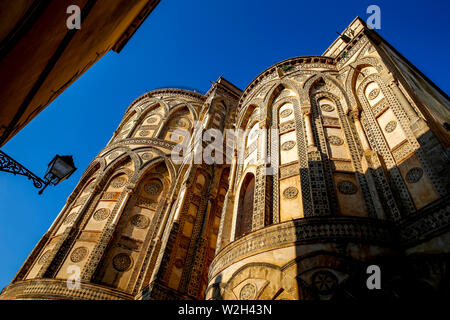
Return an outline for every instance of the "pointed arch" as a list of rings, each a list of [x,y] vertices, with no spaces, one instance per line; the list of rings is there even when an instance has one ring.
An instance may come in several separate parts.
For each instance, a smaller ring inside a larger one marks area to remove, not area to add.
[[[236,214],[235,231],[234,238],[235,240],[243,236],[248,233],[252,231],[252,222],[254,201],[255,181],[255,175],[249,171],[244,177],[242,181],[241,185],[239,189],[237,209]]]

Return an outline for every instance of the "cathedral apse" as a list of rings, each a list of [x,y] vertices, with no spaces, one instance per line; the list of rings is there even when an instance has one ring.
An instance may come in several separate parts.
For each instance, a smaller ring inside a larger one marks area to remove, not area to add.
[[[205,94],[174,88],[153,90],[133,101],[110,141],[88,167],[53,224],[36,246],[10,284],[2,292],[0,299],[150,299],[303,300],[364,299],[376,295],[391,299],[421,295],[449,295],[450,212],[449,207],[449,167],[448,97],[381,37],[357,17],[322,56],[296,57],[282,61],[261,72],[243,91],[221,76]],[[241,130],[242,134],[223,139],[220,151],[215,152],[224,161],[198,162],[187,156],[174,162],[173,150],[183,144],[183,155],[207,147],[205,140],[192,138],[211,129],[220,132]],[[382,275],[381,290],[369,290],[366,283],[368,266],[378,266]],[[79,287],[74,289],[66,285],[76,272],[80,278]],[[181,130],[189,134],[176,135]]]

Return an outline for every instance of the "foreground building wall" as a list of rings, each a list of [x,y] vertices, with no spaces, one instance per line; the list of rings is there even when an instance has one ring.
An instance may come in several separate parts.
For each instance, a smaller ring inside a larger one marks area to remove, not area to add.
[[[131,37],[157,5],[160,0],[119,0],[109,1],[87,0],[18,0],[14,1],[4,0],[0,2],[1,19],[0,24],[0,95],[2,99],[2,107],[0,111],[0,147],[2,146],[44,109],[60,94],[105,54],[111,50],[119,53]],[[73,22],[73,11],[66,12],[69,6],[78,5],[81,14],[80,29],[68,29],[66,21]]]
[[[322,56],[300,57],[286,60],[264,71],[243,92],[221,77],[205,95],[178,89],[162,89],[149,92],[132,103],[109,143],[92,162],[49,231],[43,237],[9,286],[4,289],[1,299],[360,299],[378,294],[388,298],[449,293],[449,273],[450,227],[448,156],[448,97],[360,20],[356,19],[343,33],[350,39],[340,37]],[[227,129],[240,129],[246,132],[235,139],[240,151],[224,149],[229,158],[222,164],[175,163],[170,152],[183,141],[191,151],[209,144],[172,134],[179,128],[193,133],[197,123],[204,130],[213,128],[223,132]],[[367,266],[377,264],[382,270],[382,290],[375,293],[366,288]],[[77,276],[81,278],[80,289],[73,290],[66,284]]]

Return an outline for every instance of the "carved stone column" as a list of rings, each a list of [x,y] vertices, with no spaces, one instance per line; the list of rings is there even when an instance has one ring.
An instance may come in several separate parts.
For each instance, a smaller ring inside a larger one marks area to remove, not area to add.
[[[305,123],[306,135],[307,139],[307,143],[308,147],[315,147],[315,143],[312,129],[311,120],[311,111],[310,107],[303,107],[302,109]]]
[[[364,152],[369,151],[371,150],[366,136],[364,130],[360,121],[360,110],[356,110],[351,112],[352,117],[353,117],[357,133],[362,145],[363,149]]]
[[[260,121],[260,133],[258,138],[257,159],[257,164],[255,180],[254,205],[253,206],[252,231],[255,231],[265,226],[266,212],[266,206],[267,166],[266,162],[267,156],[267,135],[265,132],[267,129],[267,125],[265,121]]]
[[[112,238],[118,222],[130,197],[134,191],[136,185],[134,184],[127,185],[123,194],[121,197],[119,206],[117,208],[115,215],[112,216],[112,220],[108,222],[106,227],[103,231],[100,239],[93,250],[90,256],[88,261],[82,270],[81,279],[86,281],[90,281],[108,245]]]
[[[36,278],[43,278],[47,277],[52,278],[55,274],[55,272],[61,263],[67,252],[70,248],[73,241],[76,235],[79,231],[78,229],[79,225],[92,202],[93,198],[97,195],[100,190],[100,186],[96,185],[83,204],[78,212],[78,214],[72,225],[70,225],[66,228],[58,241],[55,245],[51,252],[51,257],[47,261],[41,268]],[[66,209],[70,210],[74,204],[73,202],[70,206],[66,202]],[[81,196],[81,190],[80,193]]]
[[[418,121],[422,120],[421,119],[408,101],[399,87],[398,80],[393,77],[392,75],[388,75],[386,78],[387,83],[400,103],[408,118],[410,120],[411,126]]]
[[[238,150],[234,149],[233,156],[233,160],[231,166],[231,172],[229,178],[229,189],[225,196],[224,203],[222,210],[221,217],[217,239],[216,250],[216,254],[219,252],[223,245],[225,245],[230,241],[229,237],[230,237],[229,231],[228,234],[224,233],[224,228],[225,224],[231,223],[232,219],[234,203],[234,196],[235,191],[234,186],[237,164],[237,151]],[[228,226],[228,230],[230,230],[232,226]],[[228,237],[228,239],[223,239],[224,237]]]

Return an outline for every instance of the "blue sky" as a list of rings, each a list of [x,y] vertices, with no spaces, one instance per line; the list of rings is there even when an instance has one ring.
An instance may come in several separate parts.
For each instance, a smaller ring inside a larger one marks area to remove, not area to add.
[[[450,1],[309,1],[249,1],[245,0],[203,1],[163,0],[118,55],[112,51],[106,55],[65,91],[44,111],[1,149],[41,177],[55,154],[72,154],[78,170],[67,180],[55,187],[49,187],[40,197],[30,181],[23,177],[0,172],[0,289],[8,284],[38,241],[54,220],[89,163],[108,142],[119,123],[128,105],[136,98],[147,91],[163,87],[178,87],[194,89],[204,94],[209,88],[211,82],[222,76],[242,89],[263,70],[279,61],[296,56],[309,55],[321,55],[336,38],[336,31],[340,32],[358,15],[367,20],[366,8],[373,3],[381,7],[381,28],[378,32],[426,75],[448,94],[450,88],[448,59],[450,50],[448,16]]]

